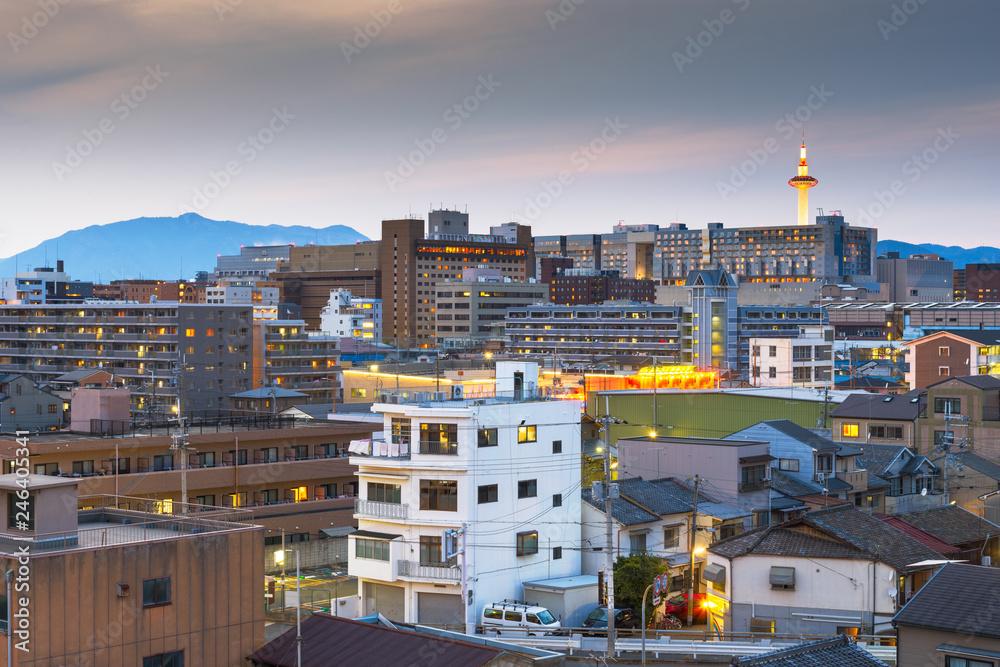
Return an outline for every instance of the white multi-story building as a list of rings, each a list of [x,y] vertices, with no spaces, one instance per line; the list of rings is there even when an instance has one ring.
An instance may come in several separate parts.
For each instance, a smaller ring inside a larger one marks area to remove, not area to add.
[[[279,287],[263,286],[251,279],[244,280],[224,280],[213,286],[207,286],[205,302],[216,304],[248,305],[261,306],[276,306],[279,301]]]
[[[359,609],[365,614],[377,612],[393,620],[437,624],[474,624],[485,603],[523,597],[522,582],[580,574],[581,470],[580,402],[547,400],[537,396],[537,365],[529,363],[498,363],[496,398],[470,400],[443,400],[444,396],[427,395],[431,399],[408,404],[378,403],[372,409],[384,416],[384,441],[352,442],[352,465],[357,465],[361,492],[355,507],[360,529],[349,537],[349,573],[358,578]],[[465,549],[464,557],[446,559],[444,531],[465,529],[456,546]],[[463,604],[463,588],[467,588],[467,603]]]
[[[809,327],[797,337],[784,337],[750,338],[750,349],[751,379],[755,386],[766,387],[780,387],[831,388],[833,375],[833,350],[834,336],[833,326]]]
[[[382,300],[352,296],[350,290],[332,290],[327,305],[321,310],[321,331],[328,334],[338,337],[370,341],[380,341],[382,337]]]

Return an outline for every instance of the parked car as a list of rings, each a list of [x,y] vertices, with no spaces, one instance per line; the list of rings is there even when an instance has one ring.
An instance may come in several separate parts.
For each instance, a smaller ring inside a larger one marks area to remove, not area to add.
[[[484,629],[499,635],[506,631],[525,632],[529,635],[541,635],[550,633],[559,629],[562,625],[551,613],[547,608],[518,602],[506,601],[486,604],[483,608],[481,616],[481,624]]]
[[[615,629],[636,629],[640,628],[641,622],[641,617],[639,613],[632,609],[614,609]],[[584,627],[598,629],[606,629],[608,625],[607,618],[607,608],[603,607],[596,607],[583,622]]]
[[[664,615],[673,615],[682,621],[686,621],[687,617],[688,593],[678,593],[666,600],[664,604]],[[707,617],[707,610],[705,606],[706,599],[706,595],[701,593],[697,593],[693,595],[695,604],[692,615],[694,622],[700,623],[705,621]]]

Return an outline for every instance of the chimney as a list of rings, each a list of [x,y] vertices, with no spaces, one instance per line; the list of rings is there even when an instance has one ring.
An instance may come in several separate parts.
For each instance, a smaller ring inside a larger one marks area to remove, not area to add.
[[[56,268],[57,272],[63,272],[64,270],[64,264],[63,260],[57,260],[57,266]]]

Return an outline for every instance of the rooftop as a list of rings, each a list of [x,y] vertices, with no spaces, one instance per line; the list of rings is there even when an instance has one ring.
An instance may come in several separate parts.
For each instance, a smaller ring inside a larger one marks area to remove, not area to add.
[[[710,551],[729,558],[745,555],[758,555],[812,558],[832,558],[870,560],[870,554],[843,541],[824,536],[819,536],[791,528],[776,526],[756,530],[721,541],[709,547]]]
[[[155,513],[115,508],[111,504],[79,511],[77,516],[78,526],[77,530],[54,533],[24,533],[25,536],[10,534],[0,534],[0,554],[22,554],[25,547],[30,554],[40,554],[148,543],[222,532],[261,529],[251,524],[227,520],[239,517],[234,513],[221,512],[214,518],[205,518],[188,515],[171,515],[166,505],[160,501],[160,507],[169,513]],[[114,498],[110,496],[92,497],[94,504],[114,502]]]
[[[996,603],[997,592],[1000,588],[1000,569],[965,564],[951,563],[943,566],[897,614],[893,620],[893,626],[905,626],[959,633],[965,637],[976,636],[1000,639],[1000,607]],[[948,605],[948,613],[942,613],[941,600],[961,600],[961,604]]]
[[[980,517],[957,505],[946,505],[902,514],[898,517],[949,544],[958,545],[975,542],[1000,534],[1000,526]]]
[[[852,643],[848,637],[842,635],[835,639],[821,640],[750,657],[734,657],[730,664],[731,667],[753,666],[780,667],[887,667],[886,664]]]
[[[849,504],[810,512],[799,519],[806,524],[840,538],[876,557],[883,562],[900,571],[905,570],[911,565],[926,560],[942,560],[940,554],[906,534]]]
[[[301,622],[302,664],[315,665],[350,665],[354,667],[383,667],[387,665],[412,665],[416,656],[423,656],[425,664],[475,666],[493,664],[530,664],[536,661],[543,662],[560,656],[551,652],[508,644],[483,637],[477,637],[416,625],[389,621],[380,616],[362,618],[356,620],[336,617],[316,612]],[[294,627],[247,657],[260,664],[277,667],[294,667],[296,663],[296,631]],[[508,654],[510,663],[499,657]]]
[[[899,396],[887,396],[865,392],[861,394],[853,394],[846,399],[832,411],[831,416],[835,418],[862,419],[883,419],[912,421],[917,418],[921,407],[919,400],[913,400],[919,397],[920,391],[916,390]]]

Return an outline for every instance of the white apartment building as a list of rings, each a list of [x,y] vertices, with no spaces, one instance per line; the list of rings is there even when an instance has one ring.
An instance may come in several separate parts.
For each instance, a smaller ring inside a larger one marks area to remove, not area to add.
[[[252,280],[222,280],[218,285],[206,287],[205,302],[212,304],[250,305],[261,306],[276,306],[279,301],[279,289],[275,287],[266,287],[258,285]]]
[[[382,300],[352,296],[350,290],[332,290],[327,305],[321,310],[321,331],[332,336],[370,341],[380,341],[382,337]]]
[[[756,387],[781,387],[832,388],[833,376],[833,326],[805,328],[798,337],[766,338],[751,337],[749,341],[750,351],[751,380]]]
[[[523,597],[522,582],[580,574],[581,470],[580,402],[537,398],[537,364],[499,362],[497,398],[466,400],[428,400],[405,404],[380,403],[372,408],[384,417],[384,441],[353,441],[351,463],[358,466],[360,489],[355,515],[360,529],[349,537],[349,573],[358,578],[359,609],[363,615],[377,612],[393,620],[437,624],[475,624],[485,603]],[[457,539],[457,548],[465,548],[464,558],[445,559],[444,532],[464,529],[464,536]],[[463,604],[463,579],[468,602]]]

